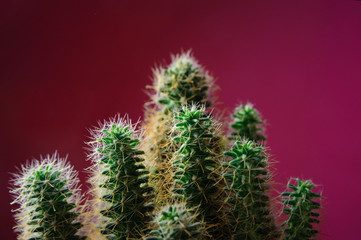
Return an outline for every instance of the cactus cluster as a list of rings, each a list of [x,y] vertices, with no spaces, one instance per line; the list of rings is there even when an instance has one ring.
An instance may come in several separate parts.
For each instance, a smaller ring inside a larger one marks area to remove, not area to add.
[[[215,85],[212,77],[197,61],[189,51],[173,57],[171,65],[154,70],[154,80],[149,93],[151,100],[145,104],[145,120],[139,128],[124,116],[112,118],[91,131],[91,139],[88,143],[90,160],[89,177],[90,188],[86,199],[81,196],[76,173],[68,163],[56,154],[33,162],[22,167],[20,172],[13,176],[11,192],[14,196],[16,227],[19,239],[116,239],[177,240],[186,239],[203,240],[207,239],[252,240],[294,239],[301,240],[316,238],[321,194],[312,191],[313,185],[310,180],[302,181],[298,179],[295,185],[289,184],[290,191],[282,193],[283,215],[287,219],[282,224],[274,206],[279,198],[271,198],[273,174],[265,147],[264,123],[259,112],[251,104],[241,105],[235,108],[231,122],[224,123],[212,113]]]

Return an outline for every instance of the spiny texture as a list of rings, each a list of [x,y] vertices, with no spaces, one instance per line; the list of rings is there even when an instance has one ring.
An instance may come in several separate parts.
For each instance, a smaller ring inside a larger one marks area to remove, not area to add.
[[[168,206],[163,207],[157,215],[154,220],[155,230],[152,231],[146,239],[147,240],[182,240],[186,239],[193,240],[197,240],[202,239],[206,232],[204,227],[202,223],[198,219],[197,221],[196,215],[187,209],[184,204],[178,204],[174,205]]]
[[[21,172],[15,175],[13,180],[14,186],[10,192],[17,198],[11,203],[21,205],[15,210],[17,223],[16,230],[19,234],[18,239],[24,240],[57,239],[73,239],[73,240],[86,238],[77,235],[78,230],[82,227],[81,223],[76,220],[79,214],[80,191],[78,187],[78,183],[77,174],[69,164],[67,164],[65,159],[60,159],[56,153],[52,156],[47,156],[46,158],[38,160],[33,160],[32,163],[21,167]]]
[[[102,216],[99,221],[97,226],[101,232],[108,239],[120,239],[139,238],[149,219],[149,213],[153,208],[152,204],[150,200],[151,196],[152,188],[147,186],[148,178],[148,173],[145,168],[141,163],[144,160],[138,156],[144,153],[136,148],[140,141],[133,136],[135,132],[133,125],[122,119],[117,117],[105,123],[98,129],[93,132],[93,141],[89,143],[93,150],[91,157],[94,165],[92,182],[93,188],[93,194],[96,201],[95,207]]]
[[[190,51],[172,57],[172,63],[166,68],[160,68],[154,71],[153,86],[149,87],[152,91],[148,94],[152,97],[152,102],[148,103],[155,108],[147,107],[145,115],[145,123],[143,127],[145,134],[144,142],[141,147],[145,152],[146,163],[151,170],[150,175],[150,185],[154,187],[155,191],[155,205],[161,207],[174,201],[171,196],[170,187],[174,185],[174,181],[172,177],[174,169],[172,168],[171,159],[179,145],[172,140],[171,132],[172,128],[173,116],[174,111],[179,110],[182,105],[200,104],[211,105],[210,94],[214,88],[213,79],[204,68],[199,65],[196,59],[192,56]]]
[[[314,224],[318,224],[319,222],[318,218],[320,213],[315,212],[321,208],[320,203],[316,201],[322,196],[319,193],[311,192],[314,186],[310,180],[302,181],[299,179],[297,179],[297,185],[290,184],[289,182],[288,187],[294,191],[288,192],[284,192],[281,194],[285,197],[281,200],[284,204],[284,208],[283,212],[290,217],[284,223],[285,227],[285,239],[290,240],[300,240],[315,239],[318,232],[315,228]]]
[[[153,95],[153,100],[164,112],[179,110],[183,105],[200,104],[204,105],[207,107],[211,105],[211,103],[208,99],[210,89],[213,83],[213,79],[198,63],[196,59],[191,56],[190,50],[189,52],[174,56],[171,63],[167,69],[160,69],[154,72],[155,77],[153,89],[155,90],[155,95]]]
[[[218,238],[217,233],[211,231],[219,231],[224,222],[222,211],[220,211],[224,202],[223,196],[223,185],[221,173],[221,164],[222,154],[219,152],[222,147],[222,143],[215,128],[215,124],[212,120],[209,114],[206,114],[204,108],[192,106],[188,108],[184,107],[175,117],[175,126],[176,136],[173,140],[179,142],[181,145],[174,158],[174,165],[176,169],[174,176],[176,180],[176,186],[173,191],[177,199],[185,200],[188,208],[197,208],[201,217],[209,224],[215,226],[210,232],[214,239]]]
[[[149,115],[146,120],[146,125],[143,127],[145,131],[145,136],[143,140],[141,148],[145,151],[145,163],[150,170],[149,183],[154,189],[155,195],[154,203],[155,201],[155,207],[161,207],[165,205],[173,203],[172,195],[170,190],[174,183],[172,175],[171,159],[177,148],[177,144],[172,141],[170,134],[172,127],[172,123],[173,117],[164,113],[161,111],[152,110],[148,110]]]
[[[253,141],[258,142],[263,141],[267,138],[261,133],[265,130],[259,125],[265,124],[262,120],[258,111],[254,108],[252,104],[247,104],[245,105],[241,105],[235,109],[233,116],[232,114],[233,119],[233,123],[230,125],[233,129],[232,136],[231,138],[235,139],[239,137],[242,138],[246,138]]]
[[[230,223],[233,229],[233,239],[276,239],[278,235],[270,209],[270,200],[266,193],[269,187],[267,184],[270,178],[268,167],[267,158],[262,147],[251,141],[245,140],[241,141],[239,140],[235,142],[231,152],[225,152],[225,155],[232,157],[224,166],[229,170],[223,175],[228,183],[226,189],[229,193],[228,203],[230,204],[231,219]]]

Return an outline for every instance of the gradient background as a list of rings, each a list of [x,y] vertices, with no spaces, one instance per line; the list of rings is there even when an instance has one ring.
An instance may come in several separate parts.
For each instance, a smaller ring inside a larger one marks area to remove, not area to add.
[[[144,93],[145,85],[150,84],[151,68],[158,64],[169,63],[169,55],[191,48],[201,63],[214,74],[221,89],[218,93],[220,104],[218,108],[230,112],[237,103],[251,101],[262,113],[267,122],[268,145],[277,169],[276,180],[285,185],[289,177],[311,178],[323,186],[324,204],[320,239],[361,239],[361,154],[360,150],[361,116],[361,2],[352,0],[258,1],[128,1],[47,1],[13,0],[0,3],[0,38],[1,168],[1,210],[0,239],[16,239],[11,229],[14,224],[10,210],[8,188],[9,173],[26,160],[58,150],[61,156],[69,155],[69,159],[78,171],[88,166],[84,150],[89,128],[97,124],[98,120],[106,119],[118,113],[128,113],[134,121],[143,116],[143,103],[149,99]],[[85,174],[81,172],[81,179],[85,180]]]

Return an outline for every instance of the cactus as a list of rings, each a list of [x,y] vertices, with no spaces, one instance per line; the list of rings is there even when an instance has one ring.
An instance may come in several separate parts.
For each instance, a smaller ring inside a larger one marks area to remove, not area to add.
[[[229,153],[225,151],[225,155],[230,156],[231,160],[224,165],[229,170],[223,175],[228,182],[226,189],[229,193],[229,197],[227,201],[230,205],[230,209],[231,217],[230,224],[233,230],[233,239],[275,239],[279,236],[270,209],[270,201],[267,195],[267,191],[269,187],[268,183],[270,179],[268,168],[267,158],[262,147],[249,140],[237,140]]]
[[[258,111],[254,108],[252,104],[249,103],[245,105],[241,105],[236,108],[234,114],[232,115],[233,119],[233,123],[230,125],[233,130],[231,134],[231,139],[236,139],[237,137],[246,138],[253,141],[258,142],[266,140],[266,137],[262,133],[264,130],[261,125],[265,123],[262,120]]]
[[[21,172],[14,175],[12,193],[16,199],[11,203],[20,205],[15,211],[17,224],[15,228],[18,233],[18,239],[24,240],[57,239],[86,239],[84,237],[77,235],[82,225],[78,220],[80,212],[79,202],[81,201],[78,183],[77,174],[73,169],[66,161],[66,159],[60,159],[56,153],[41,160],[33,160],[31,164],[21,166]]]
[[[184,240],[182,239],[198,240],[202,239],[207,235],[204,226],[204,224],[197,219],[197,215],[193,213],[186,208],[184,203],[182,203],[163,207],[156,216],[154,220],[155,229],[147,236],[146,240]]]
[[[186,106],[196,104],[204,105],[204,106],[209,107],[212,103],[209,99],[209,91],[212,90],[213,79],[198,63],[196,59],[192,56],[190,51],[172,57],[172,62],[167,69],[159,69],[154,72],[155,77],[153,88],[155,92],[153,95],[152,99],[159,107],[163,112],[173,112],[182,108],[182,106]]]
[[[171,161],[174,153],[178,148],[177,143],[172,140],[171,132],[174,112],[180,110],[183,105],[202,104],[210,106],[209,93],[214,90],[213,79],[198,63],[196,59],[192,56],[190,51],[172,57],[172,63],[166,68],[160,68],[154,71],[154,77],[152,91],[148,94],[152,97],[152,102],[146,105],[154,104],[154,108],[146,108],[146,116],[145,123],[143,127],[145,134],[144,144],[142,148],[145,152],[145,158],[148,167],[152,169],[150,176],[151,184],[155,189],[155,205],[161,207],[174,201],[172,198],[170,189],[174,184],[172,176],[173,171]]]
[[[318,230],[316,230],[314,224],[320,222],[318,219],[319,215],[318,211],[321,207],[319,202],[316,201],[322,196],[318,193],[310,191],[313,189],[314,185],[310,180],[302,181],[300,179],[296,179],[297,185],[290,184],[289,182],[288,187],[293,191],[287,192],[283,192],[281,195],[285,197],[282,200],[285,206],[283,212],[290,217],[282,224],[287,228],[284,229],[285,235],[285,240],[300,240],[313,239],[317,236]]]
[[[143,159],[138,156],[144,153],[136,147],[140,143],[136,135],[135,126],[118,116],[103,124],[92,132],[93,137],[93,141],[88,142],[92,149],[90,157],[93,163],[93,178],[90,180],[93,186],[92,193],[97,202],[96,206],[98,211],[102,216],[98,222],[98,227],[103,235],[108,239],[118,239],[139,238],[150,219],[149,214],[153,208],[151,200],[152,189],[147,185],[148,181],[148,173],[142,163]]]
[[[189,239],[203,240],[214,239],[230,240],[239,239],[257,240],[292,239],[310,239],[316,237],[320,205],[317,200],[321,195],[311,192],[313,185],[310,181],[298,181],[298,185],[289,185],[293,192],[283,192],[284,214],[290,216],[280,227],[276,224],[279,220],[274,214],[272,205],[278,203],[269,197],[271,186],[270,182],[272,174],[269,168],[269,160],[265,152],[265,138],[263,124],[260,113],[250,104],[241,105],[234,110],[230,136],[224,136],[224,125],[220,119],[215,119],[209,106],[214,105],[212,93],[214,89],[213,78],[198,63],[189,51],[173,57],[172,62],[168,67],[155,70],[150,102],[146,104],[145,114],[146,118],[141,131],[136,130],[136,124],[118,116],[105,122],[91,132],[92,138],[88,144],[91,150],[89,155],[92,165],[89,169],[91,186],[85,203],[81,200],[76,174],[67,162],[56,155],[22,166],[21,172],[15,176],[11,192],[15,197],[13,204],[17,203],[20,207],[15,210],[17,224],[15,228],[20,240],[43,239],[120,239],[128,240]]]
[[[193,106],[189,107],[184,106],[182,110],[175,115],[175,129],[176,135],[173,140],[179,142],[181,145],[175,156],[173,163],[175,167],[174,177],[176,182],[176,186],[173,190],[175,197],[178,199],[186,200],[188,209],[197,207],[199,213],[207,223],[211,224],[219,230],[224,221],[222,212],[220,210],[224,202],[223,185],[221,173],[222,145],[222,141],[217,130],[217,125],[205,111],[204,107]],[[219,233],[211,233],[216,229],[211,229],[210,233],[216,240]]]

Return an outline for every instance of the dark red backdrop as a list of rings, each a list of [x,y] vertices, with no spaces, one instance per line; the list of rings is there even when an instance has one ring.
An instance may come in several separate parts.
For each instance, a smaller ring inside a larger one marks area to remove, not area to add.
[[[324,210],[320,239],[357,239],[361,234],[360,184],[361,180],[360,148],[361,92],[361,2],[352,0],[298,1],[236,1],[232,2],[192,1],[121,1],[49,1],[14,0],[0,3],[0,15],[1,139],[1,210],[0,239],[15,239],[12,229],[13,221],[10,210],[8,188],[9,173],[27,159],[58,150],[61,156],[69,155],[69,159],[79,171],[88,166],[84,152],[87,130],[101,120],[115,115],[128,113],[135,120],[142,116],[142,105],[148,99],[142,90],[150,83],[151,69],[155,63],[169,63],[169,54],[192,48],[197,58],[218,78],[219,92],[220,108],[230,110],[239,102],[248,100],[255,103],[268,121],[267,133],[269,138],[268,144],[278,169],[276,180],[285,185],[289,176],[309,178],[324,186]]]

